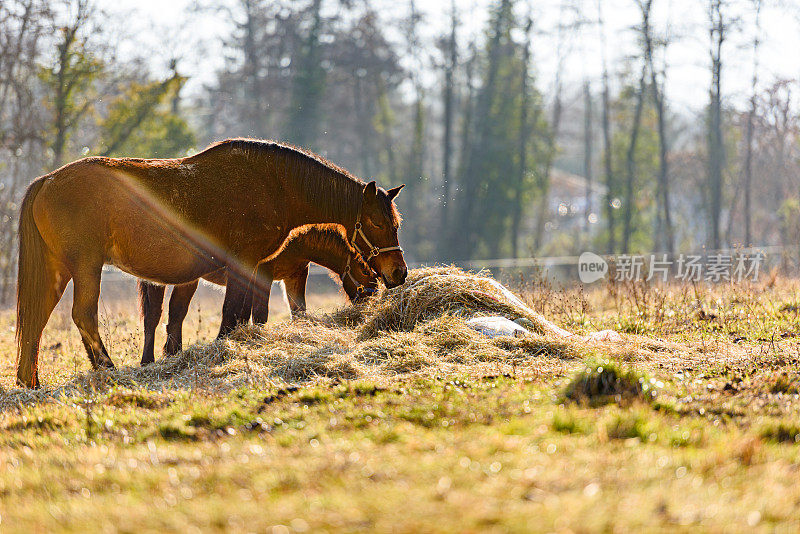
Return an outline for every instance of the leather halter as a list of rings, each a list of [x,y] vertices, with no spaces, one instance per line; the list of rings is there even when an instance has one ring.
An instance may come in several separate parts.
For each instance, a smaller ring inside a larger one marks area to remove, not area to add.
[[[370,288],[360,283],[352,274],[351,265],[352,255],[349,255],[344,269],[341,275],[342,281],[346,277],[350,279],[350,280],[355,286],[357,295],[360,294],[371,294],[377,291],[373,288]]]
[[[363,193],[362,195],[357,214],[350,244],[356,252],[369,267],[369,260],[385,252],[398,251],[402,252],[400,245],[380,248],[373,245],[362,230],[362,226],[360,220],[362,211],[363,199]],[[351,265],[352,255],[349,255],[345,267],[341,275],[342,280],[346,277],[352,281],[356,288],[357,294],[371,294],[377,291],[373,288],[369,288],[358,282],[353,276],[351,270]],[[360,236],[369,249],[369,254],[364,254],[356,242]]]
[[[363,231],[361,221],[360,222],[363,203],[363,193],[362,195],[355,221],[354,228],[350,242],[351,246],[361,255],[365,262],[369,262],[369,260],[385,252],[398,251],[402,252],[402,248],[398,245],[394,246],[380,248],[372,244]],[[369,254],[365,254],[359,247],[357,243],[358,237],[361,237],[369,249]]]

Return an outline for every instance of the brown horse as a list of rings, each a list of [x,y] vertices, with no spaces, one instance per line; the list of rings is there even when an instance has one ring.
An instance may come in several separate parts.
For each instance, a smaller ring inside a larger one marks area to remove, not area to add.
[[[162,284],[184,284],[226,267],[228,276],[219,336],[227,333],[241,321],[250,302],[249,291],[257,263],[274,258],[293,229],[308,224],[340,223],[346,230],[356,251],[365,246],[370,252],[363,257],[390,288],[404,283],[407,270],[397,238],[400,218],[393,201],[400,187],[385,191],[372,182],[366,184],[318,156],[274,142],[239,139],[220,142],[194,156],[178,159],[85,158],[35,180],[28,188],[21,207],[17,305],[18,383],[30,387],[38,386],[38,348],[42,330],[70,279],[75,283],[72,314],[93,367],[114,367],[99,335],[97,312],[102,265],[113,264],[132,275]]]
[[[327,268],[337,275],[348,298],[355,303],[377,290],[377,276],[348,242],[340,225],[313,225],[299,228],[291,234],[279,255],[270,261],[259,264],[252,302],[252,317],[255,324],[267,323],[271,282],[282,279],[292,315],[296,315],[306,310],[305,290],[310,261]],[[161,317],[165,286],[141,280],[138,284],[140,308],[144,324],[144,345],[141,365],[154,362],[154,334]],[[163,350],[166,355],[172,355],[182,351],[182,324],[188,312],[189,304],[199,284],[196,280],[188,284],[175,286],[170,297],[167,329],[167,339]],[[223,269],[204,276],[203,279],[219,285],[226,285],[226,273]]]

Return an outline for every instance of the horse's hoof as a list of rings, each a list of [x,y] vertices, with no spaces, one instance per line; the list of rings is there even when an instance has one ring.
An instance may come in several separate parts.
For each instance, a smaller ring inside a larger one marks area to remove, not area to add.
[[[17,385],[20,387],[34,390],[38,390],[40,387],[40,383],[37,375],[30,379],[24,379],[18,376],[17,381]]]
[[[168,356],[172,356],[177,354],[182,351],[182,341],[178,341],[172,336],[168,336],[163,349],[163,353]]]
[[[108,370],[115,369],[115,365],[109,356],[106,356],[98,358],[97,363],[97,368],[108,369]]]

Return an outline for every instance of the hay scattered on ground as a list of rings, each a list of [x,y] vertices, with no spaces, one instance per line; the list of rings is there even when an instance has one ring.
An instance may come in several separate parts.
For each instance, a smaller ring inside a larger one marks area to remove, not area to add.
[[[317,381],[368,378],[380,382],[408,373],[451,374],[456,373],[468,374],[478,368],[513,369],[535,374],[547,369],[563,370],[564,362],[582,359],[599,346],[596,342],[589,347],[576,337],[564,337],[547,328],[543,319],[492,279],[449,267],[412,270],[404,286],[391,289],[384,288],[366,304],[358,307],[349,306],[330,314],[309,316],[289,322],[239,328],[226,340],[194,345],[176,356],[161,358],[147,367],[125,367],[109,372],[101,371],[78,374],[66,384],[37,391],[17,389],[0,394],[0,411],[19,405],[66,397],[103,394],[114,388],[142,388],[155,391],[178,389],[225,391],[248,385],[284,385]],[[540,332],[520,338],[504,337],[489,339],[468,326],[464,320],[479,315],[501,315],[513,320],[525,317],[540,328]],[[606,354],[617,354],[622,358],[634,358],[635,348],[608,345]]]

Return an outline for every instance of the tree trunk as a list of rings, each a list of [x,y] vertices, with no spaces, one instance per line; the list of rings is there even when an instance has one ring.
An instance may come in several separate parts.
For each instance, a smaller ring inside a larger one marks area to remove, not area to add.
[[[457,46],[456,39],[457,15],[454,0],[451,5],[451,30],[448,42],[445,70],[444,103],[444,124],[442,178],[442,198],[438,247],[441,252],[446,249],[447,232],[449,221],[450,200],[453,176],[451,171],[454,103],[454,72],[457,66]]]
[[[641,123],[641,119],[643,108],[645,89],[645,84],[647,69],[647,63],[643,60],[641,74],[638,83],[638,88],[629,144],[626,156],[626,183],[624,201],[624,217],[622,247],[622,252],[626,254],[630,252],[630,241],[632,233],[632,222],[634,199],[634,183],[636,175],[636,151]]]
[[[604,170],[606,190],[605,206],[608,234],[606,251],[609,255],[616,250],[615,236],[615,216],[613,204],[614,198],[614,182],[612,164],[612,147],[610,117],[609,75],[607,61],[605,29],[601,6],[602,0],[598,0],[598,18],[601,34],[602,66],[603,70],[602,79],[603,86],[602,97],[602,121],[604,161]]]
[[[528,117],[528,110],[530,103],[528,73],[530,66],[530,53],[531,41],[530,36],[533,23],[532,19],[529,15],[525,31],[526,39],[523,52],[523,58],[521,78],[520,111],[519,156],[519,165],[518,174],[514,190],[515,195],[511,223],[511,249],[513,258],[519,257],[518,247],[519,243],[519,236],[522,214],[522,208],[524,200],[525,177],[528,170],[527,155],[530,131]]]
[[[467,155],[468,159],[463,178],[463,193],[460,198],[457,224],[453,227],[455,245],[462,256],[468,258],[472,256],[475,242],[474,235],[474,210],[477,197],[477,186],[480,180],[480,171],[482,155],[482,147],[486,146],[490,135],[488,120],[490,113],[490,107],[497,89],[496,82],[500,60],[500,49],[501,29],[504,22],[503,18],[510,8],[510,0],[502,0],[497,21],[488,45],[489,55],[485,82],[478,96],[475,112],[476,135],[472,140],[470,149]]]
[[[394,150],[392,132],[393,122],[389,97],[384,80],[378,77],[376,84],[378,93],[379,121],[381,126],[384,149],[387,170],[388,180],[391,185],[398,185],[399,179],[394,154]]]
[[[63,30],[64,38],[58,47],[58,59],[56,79],[56,90],[54,102],[54,119],[55,135],[52,147],[53,153],[53,161],[52,168],[58,168],[63,164],[64,152],[66,141],[67,129],[66,110],[68,98],[66,78],[66,72],[70,55],[70,50],[74,41],[74,34],[68,27]]]
[[[421,207],[425,194],[420,187],[423,183],[424,141],[424,96],[422,86],[416,85],[417,97],[414,108],[412,143],[408,159],[408,165],[406,173],[406,186],[409,190],[407,194],[407,205],[408,220],[415,222],[410,227],[409,240],[414,243],[418,242],[421,237],[419,230],[424,225],[421,221],[422,214]]]
[[[256,7],[253,0],[245,0],[244,45],[242,50],[244,57],[243,73],[245,77],[244,91],[248,109],[248,128],[250,135],[258,136],[260,132],[260,113],[261,109],[260,100],[260,89],[258,69],[259,53],[255,38],[256,26]]]
[[[645,47],[645,62],[650,71],[651,88],[657,119],[657,127],[659,143],[659,169],[657,203],[660,222],[663,226],[656,235],[657,241],[664,235],[667,252],[673,254],[675,250],[674,239],[674,232],[671,215],[669,192],[668,148],[666,134],[666,123],[663,86],[659,85],[653,58],[653,37],[650,19],[652,0],[645,0],[640,6],[642,10],[642,34]]]
[[[760,41],[760,22],[761,0],[753,0],[755,9],[755,21],[756,35],[753,42],[753,72],[751,84],[750,109],[747,116],[744,179],[744,246],[749,247],[753,245],[752,226],[752,201],[753,145],[754,122],[756,111],[756,95],[758,83],[758,71],[759,65],[758,56]]]
[[[361,161],[360,176],[372,176],[371,156],[372,154],[369,132],[369,124],[370,120],[369,115],[365,110],[363,91],[364,78],[353,71],[354,82],[353,91],[355,117],[358,124],[359,134],[361,140],[359,146],[359,154]]]
[[[321,66],[320,36],[322,31],[321,0],[314,0],[311,7],[312,22],[296,62],[298,65],[292,81],[291,104],[288,126],[288,138],[294,143],[302,147],[314,147],[318,134],[318,130],[320,107],[324,92],[326,72]],[[354,92],[358,93],[360,89],[360,78],[356,75]]]
[[[538,199],[536,211],[537,217],[534,238],[534,250],[538,252],[543,244],[544,238],[544,229],[548,215],[550,179],[552,170],[553,162],[555,158],[555,147],[560,125],[562,113],[562,109],[560,73],[557,74],[556,92],[551,123],[551,131],[550,135],[547,159],[544,166],[543,176],[543,180],[540,186],[540,193]]]
[[[552,168],[555,157],[556,147],[562,113],[562,77],[565,56],[564,47],[564,28],[560,24],[557,36],[557,63],[555,75],[553,112],[550,124],[550,132],[546,160],[542,175],[542,181],[539,185],[539,195],[536,210],[536,222],[534,232],[534,250],[538,253],[544,243],[544,232],[546,221],[549,215],[549,192]],[[562,17],[565,4],[562,4]]]
[[[722,64],[721,50],[725,37],[726,28],[722,12],[722,0],[710,0],[709,9],[710,25],[709,29],[711,65],[711,82],[710,93],[708,142],[709,162],[709,187],[711,200],[710,219],[711,232],[710,239],[710,247],[715,250],[721,248],[720,230],[722,199],[722,172],[724,156],[722,125],[721,94],[721,86]]]
[[[590,230],[590,224],[589,220],[592,213],[592,191],[593,171],[592,167],[593,149],[592,100],[590,84],[587,79],[584,83],[584,174],[586,182],[584,222],[584,229],[587,235]]]
[[[465,71],[466,85],[466,97],[464,102],[460,144],[460,156],[461,162],[458,169],[459,183],[463,185],[467,182],[465,178],[472,148],[473,131],[472,133],[475,101],[474,68],[477,57],[476,47],[474,41],[470,45],[470,57],[467,62]],[[454,210],[450,209],[449,214],[451,228],[447,228],[442,234],[445,241],[442,248],[445,253],[445,260],[455,259],[458,253],[457,240],[457,232],[458,220],[452,221]],[[462,190],[460,202],[464,202]],[[460,215],[460,211],[455,214]]]

